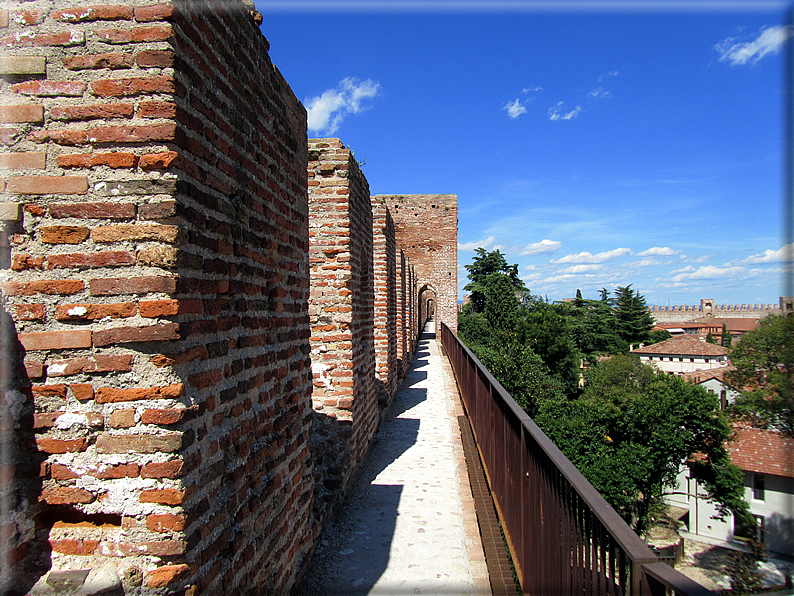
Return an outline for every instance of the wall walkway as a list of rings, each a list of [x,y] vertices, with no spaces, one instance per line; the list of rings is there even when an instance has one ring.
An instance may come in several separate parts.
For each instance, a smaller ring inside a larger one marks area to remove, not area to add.
[[[301,589],[300,594],[491,594],[458,427],[454,382],[442,366],[445,360],[435,339],[433,322],[425,327],[415,359],[350,487],[345,505],[333,524],[324,533]]]

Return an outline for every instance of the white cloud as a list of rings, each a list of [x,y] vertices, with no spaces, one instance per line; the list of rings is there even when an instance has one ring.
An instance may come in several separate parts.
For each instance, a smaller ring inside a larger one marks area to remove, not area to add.
[[[547,239],[542,240],[542,241],[530,244],[524,247],[520,253],[520,256],[528,256],[542,254],[551,254],[557,251],[563,244],[559,241],[554,241]]]
[[[601,86],[588,93],[588,97],[598,98],[607,97],[611,97],[611,92],[604,90]]]
[[[543,89],[542,87],[538,86],[530,86],[530,87],[522,89],[522,93],[526,94],[531,92],[542,91]]]
[[[619,248],[612,250],[599,253],[594,255],[589,252],[582,252],[580,253],[567,255],[559,259],[551,260],[551,262],[560,264],[567,263],[599,263],[628,254],[631,254],[631,250],[627,248]]]
[[[526,108],[521,104],[518,98],[514,102],[509,102],[501,108],[507,111],[509,116],[514,119],[523,114],[527,112]]]
[[[637,256],[645,257],[648,256],[668,256],[673,255],[678,253],[678,252],[669,247],[653,247],[644,251],[637,253]]]
[[[554,121],[559,120],[570,120],[576,117],[582,110],[581,106],[578,106],[573,110],[567,113],[562,113],[561,105],[565,102],[561,101],[555,106],[549,108],[548,113],[550,120]]]
[[[609,72],[608,72],[603,75],[599,76],[597,80],[599,82],[603,81],[604,78],[610,76],[618,76],[618,71],[614,70]]]
[[[670,281],[679,282],[687,280],[704,279],[717,279],[741,275],[746,273],[746,268],[738,266],[726,266],[722,267],[709,265],[707,266],[702,266],[697,269],[693,267],[687,267],[680,271],[679,275],[672,277]]]
[[[478,248],[487,248],[495,242],[496,238],[492,236],[480,241],[476,241],[465,243],[458,243],[458,250],[472,251]]]
[[[745,64],[749,62],[754,64],[770,53],[778,53],[786,41],[792,34],[791,27],[781,25],[762,29],[758,37],[750,42],[736,42],[737,38],[729,38],[715,45],[715,49],[721,54],[720,58],[721,62],[729,61],[732,66]]]
[[[646,258],[641,260],[636,263],[636,266],[641,267],[646,267],[663,264],[662,263],[654,259],[650,258]]]
[[[753,255],[742,261],[744,263],[752,264],[769,263],[790,262],[794,253],[794,243],[792,243],[775,250],[768,249],[762,253]]]
[[[604,267],[599,264],[583,264],[581,265],[576,265],[560,270],[559,274],[560,273],[574,274],[589,273],[600,270]]]
[[[308,116],[308,129],[325,134],[332,134],[336,132],[345,116],[351,113],[358,113],[369,108],[363,102],[380,94],[381,90],[380,84],[369,79],[363,81],[352,77],[346,77],[336,88],[326,90],[319,96],[307,98],[304,102]]]

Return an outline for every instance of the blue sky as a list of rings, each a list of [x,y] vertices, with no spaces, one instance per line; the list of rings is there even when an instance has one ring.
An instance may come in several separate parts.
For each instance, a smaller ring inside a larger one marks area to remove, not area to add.
[[[356,153],[374,194],[450,193],[458,195],[460,288],[476,247],[499,248],[519,270],[531,292],[556,300],[573,296],[579,288],[585,297],[597,297],[599,288],[633,284],[651,304],[696,304],[700,298],[715,298],[718,303],[776,303],[783,290],[783,54],[781,46],[791,33],[784,25],[786,4],[773,2],[577,2],[347,1],[257,0],[273,61],[309,111],[310,137],[338,137]]]

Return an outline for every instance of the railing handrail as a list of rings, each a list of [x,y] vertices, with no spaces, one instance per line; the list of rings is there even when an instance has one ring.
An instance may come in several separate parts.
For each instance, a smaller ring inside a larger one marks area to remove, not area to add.
[[[618,514],[615,510],[538,426],[471,351],[444,322],[441,322],[442,343],[449,337],[474,364],[479,373],[521,424],[529,435],[576,492],[588,508],[604,526],[632,563],[645,571],[649,576],[663,585],[674,589],[676,594],[691,596],[714,596],[712,592],[661,562],[651,549]],[[459,380],[459,371],[455,370],[455,360],[449,358],[456,376]],[[476,439],[477,430],[473,424],[473,428]]]

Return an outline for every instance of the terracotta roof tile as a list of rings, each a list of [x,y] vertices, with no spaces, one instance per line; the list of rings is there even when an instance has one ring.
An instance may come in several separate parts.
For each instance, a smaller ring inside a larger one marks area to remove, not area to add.
[[[641,348],[633,351],[632,353],[641,354],[666,355],[679,356],[677,355],[692,356],[724,356],[726,353],[726,348],[700,340],[696,337],[687,335],[684,335],[671,338],[662,342]]]
[[[724,367],[688,372],[681,374],[680,377],[689,382],[697,384],[705,382],[714,379],[724,382],[724,376],[726,372],[735,370],[735,367],[729,366]]]
[[[778,432],[744,427],[737,429],[735,439],[728,446],[729,451],[732,462],[743,470],[760,473],[794,478],[794,440]]]

